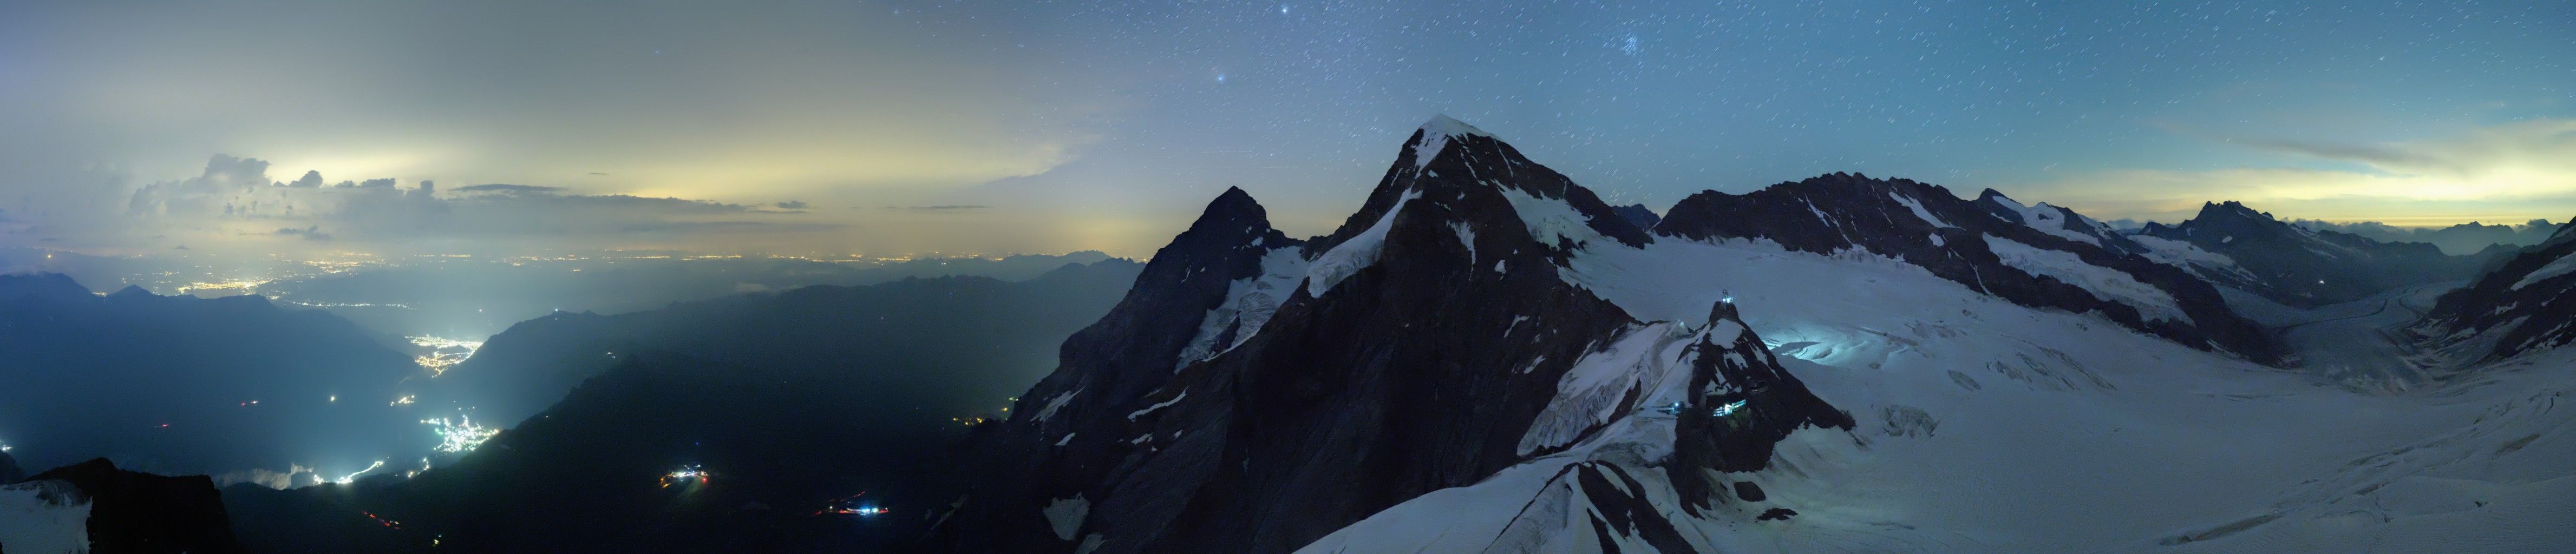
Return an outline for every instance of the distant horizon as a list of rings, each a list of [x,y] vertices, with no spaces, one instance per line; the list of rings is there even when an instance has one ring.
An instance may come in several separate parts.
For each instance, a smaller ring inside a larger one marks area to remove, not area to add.
[[[896,259],[931,257],[959,258],[1028,255],[1062,255],[1096,251],[1123,258],[1144,259],[1163,243],[1150,240],[1128,245],[1069,246],[1062,249],[964,252],[925,250],[885,253],[881,252],[772,249],[757,247],[708,247],[568,246],[500,253],[457,252],[452,255],[499,258],[525,258],[549,254],[626,252],[700,256],[822,257]],[[2418,232],[2479,225],[2522,229],[2539,220],[2553,226],[2567,223],[2565,218],[2537,217],[2519,221],[2477,219],[2438,223],[2410,223],[2369,219],[2326,219],[2287,214],[2245,201],[2248,206],[2285,222],[2307,225],[2322,224],[2341,227],[2382,226]],[[278,229],[267,238],[279,244],[308,247],[297,260],[313,260],[365,256],[437,256],[445,251],[392,249],[387,253],[357,252],[332,244],[318,247],[305,241],[330,241],[328,234],[310,238],[291,226]],[[23,247],[96,256],[147,256],[197,253],[201,248],[184,244],[164,248],[124,245],[55,246],[41,242]],[[782,201],[776,210],[761,206],[726,205],[671,197],[649,198],[622,193],[572,195],[576,197],[714,205],[746,212],[799,213],[815,209],[803,201]],[[471,197],[457,194],[500,191],[511,196],[526,194],[555,195],[564,187],[499,183],[438,187],[434,197],[443,200]],[[2087,209],[2042,198],[2025,198],[1997,189],[2018,201],[2063,206],[2120,228],[2135,228],[2150,223],[2176,224],[2195,216],[2196,208],[2169,220],[2101,216]],[[853,206],[849,208],[914,212],[970,212],[995,210],[1006,206],[970,204],[918,206]],[[1313,231],[1298,236],[1328,235],[1342,222],[1338,214],[1315,221],[1275,221],[1283,230],[1313,225]],[[1949,189],[1962,199],[1973,199],[1973,192],[1992,187],[1952,188],[1942,183],[1922,181]],[[1641,205],[1660,214],[1670,209],[1672,203],[1613,202],[1622,205]],[[395,183],[406,193],[423,183],[395,178],[377,178]],[[273,245],[252,245],[250,249],[274,256],[281,250],[298,251]],[[1178,218],[1163,228],[1174,234],[1187,227],[1189,218]],[[282,190],[299,188],[279,180],[268,186]],[[1153,238],[1152,228],[1140,230],[1139,238]],[[2240,200],[2213,198],[2202,202],[2213,204]],[[1223,188],[1213,188],[1205,197],[1212,200]],[[356,188],[326,184],[312,189]],[[1881,178],[1912,179],[1901,175],[1877,175]],[[1352,194],[1353,209],[1361,195]],[[1732,191],[1733,195],[1757,189]],[[218,162],[229,158],[218,154]],[[1704,191],[1726,192],[1713,188]]]

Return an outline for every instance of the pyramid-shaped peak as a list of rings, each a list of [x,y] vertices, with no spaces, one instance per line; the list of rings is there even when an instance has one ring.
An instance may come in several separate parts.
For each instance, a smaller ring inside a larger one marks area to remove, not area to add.
[[[1475,136],[1492,137],[1494,136],[1471,125],[1453,118],[1444,114],[1437,114],[1420,126],[1419,130],[1427,137],[1438,136]]]
[[[1473,126],[1442,114],[1436,115],[1420,127],[1417,134],[1410,142],[1413,148],[1413,157],[1416,169],[1425,168],[1446,149],[1452,138],[1469,137],[1483,137],[1490,140],[1499,140],[1491,135]]]

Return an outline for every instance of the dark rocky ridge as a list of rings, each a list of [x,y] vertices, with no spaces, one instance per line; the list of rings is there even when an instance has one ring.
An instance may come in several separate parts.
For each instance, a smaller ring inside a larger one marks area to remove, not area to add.
[[[2564,272],[2564,264],[2576,262],[2576,221],[2562,226],[2550,240],[2503,257],[2469,285],[2442,295],[2422,321],[2408,330],[2422,346],[2457,351],[2471,360],[2504,358],[2532,350],[2576,342],[2576,273]],[[2555,265],[2554,275],[2533,275]]]
[[[1303,244],[1308,261],[1375,248],[1374,261],[1338,280],[1312,280],[1292,291],[1273,317],[1238,346],[1171,372],[1171,364],[1205,313],[1223,303],[1229,280],[1254,277],[1260,251],[1241,244],[1282,245],[1266,225],[1244,225],[1258,209],[1232,190],[1155,258],[1127,301],[1100,323],[1067,341],[1063,366],[1018,402],[1009,420],[980,427],[967,453],[977,485],[933,533],[931,550],[961,552],[1286,552],[1398,502],[1438,489],[1470,484],[1519,461],[1518,442],[1555,394],[1558,380],[1582,355],[1638,325],[1625,311],[1559,279],[1553,267],[1577,249],[1642,245],[1651,238],[1584,189],[1471,127],[1441,117],[1411,137],[1366,204],[1333,234]],[[1518,207],[1556,206],[1576,219],[1536,237]],[[1765,439],[1712,428],[1693,436],[1714,444]],[[1800,387],[1774,387],[1781,403],[1822,406]],[[1757,383],[1766,373],[1738,367],[1734,382]],[[1710,455],[1705,463],[1734,468],[1744,461]]]
[[[2357,300],[2401,286],[2466,279],[2476,274],[2480,256],[2453,256],[2428,243],[2385,243],[2342,232],[2308,229],[2286,223],[2233,201],[2219,203],[2207,203],[2194,218],[2173,226],[2150,222],[2138,234],[2189,243],[2207,251],[2228,256],[2255,278],[2252,282],[2230,284],[2292,307],[2309,308]]]
[[[2233,313],[2212,285],[2184,270],[2134,254],[2145,248],[2088,224],[2079,214],[2055,208],[2065,219],[2024,223],[2017,213],[2000,209],[2002,196],[1987,190],[1977,202],[1962,200],[1941,187],[1903,179],[1873,179],[1862,175],[1835,173],[1738,195],[1706,191],[1688,197],[1667,212],[1657,234],[1694,240],[1735,238],[1771,240],[1790,250],[1825,254],[1857,247],[1926,268],[1933,274],[2025,306],[2097,313],[2124,326],[2198,348],[2232,352],[2266,364],[2283,364],[2283,347],[2260,326]],[[2172,296],[2188,322],[2165,319],[2147,320],[2136,307],[2099,297],[2078,286],[2010,267],[1988,246],[1987,235],[2077,256],[2085,263],[2122,273]],[[2043,232],[2032,224],[2056,224],[2097,239],[2089,243]],[[1917,215],[1900,197],[1911,201],[1948,226],[1940,226]]]
[[[99,554],[230,554],[246,552],[234,537],[224,506],[211,480],[206,475],[171,477],[120,470],[106,459],[97,459],[51,470],[30,477],[28,481],[58,480],[70,483],[90,499],[91,509],[88,524],[92,552]]]

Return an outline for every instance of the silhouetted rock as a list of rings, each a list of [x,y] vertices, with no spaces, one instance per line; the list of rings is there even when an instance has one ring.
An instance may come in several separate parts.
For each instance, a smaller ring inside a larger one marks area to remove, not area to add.
[[[2139,231],[2141,235],[2186,242],[2202,250],[2226,256],[2244,270],[2247,278],[2221,281],[2292,307],[2314,307],[2362,299],[2400,286],[2466,279],[2475,273],[2480,259],[2473,256],[2450,256],[2428,243],[2385,243],[2342,232],[2313,230],[2283,222],[2233,201],[2206,204],[2195,217],[2172,227],[2152,222]]]
[[[1638,229],[1652,229],[1661,221],[1661,216],[1643,204],[1630,204],[1632,205],[1618,206],[1614,207],[1615,213]]]
[[[70,483],[88,497],[91,504],[88,526],[91,552],[102,554],[222,554],[246,552],[235,539],[221,499],[209,478],[204,476],[162,476],[121,470],[105,459],[97,459],[33,475],[28,481],[58,480]]]

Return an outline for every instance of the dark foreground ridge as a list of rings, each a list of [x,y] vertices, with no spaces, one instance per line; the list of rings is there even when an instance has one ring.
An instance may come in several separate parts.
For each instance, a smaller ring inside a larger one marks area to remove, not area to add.
[[[163,476],[122,470],[103,458],[47,471],[28,478],[27,482],[56,481],[69,483],[91,502],[88,530],[91,552],[99,554],[235,554],[247,552],[235,539],[221,497],[207,476]]]

